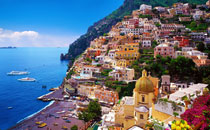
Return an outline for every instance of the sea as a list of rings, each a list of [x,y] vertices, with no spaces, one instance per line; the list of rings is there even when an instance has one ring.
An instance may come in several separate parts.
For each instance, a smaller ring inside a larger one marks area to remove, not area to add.
[[[0,49],[0,130],[5,130],[13,126],[18,122],[23,119],[35,113],[48,105],[51,102],[44,102],[37,100],[37,97],[49,93],[49,89],[53,87],[58,87],[62,82],[67,70],[68,61],[60,61],[60,54],[68,52],[68,48],[32,48],[22,47],[24,48],[6,49]],[[13,76],[8,76],[7,73],[14,70],[15,71],[29,71],[30,73],[29,75]],[[27,77],[35,78],[37,82],[21,82],[16,79]],[[46,88],[42,88],[43,85],[46,85]],[[8,107],[12,107],[12,109],[8,109]]]

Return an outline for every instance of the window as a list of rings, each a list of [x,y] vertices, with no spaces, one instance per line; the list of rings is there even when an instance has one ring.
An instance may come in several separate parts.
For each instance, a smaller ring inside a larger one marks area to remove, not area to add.
[[[143,114],[140,114],[140,119],[144,119],[143,116]]]
[[[142,96],[142,102],[145,102],[145,96]]]

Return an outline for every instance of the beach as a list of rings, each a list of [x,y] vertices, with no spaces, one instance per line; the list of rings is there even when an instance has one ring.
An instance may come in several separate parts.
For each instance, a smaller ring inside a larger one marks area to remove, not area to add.
[[[86,125],[84,121],[78,119],[76,115],[76,107],[80,101],[74,100],[63,100],[65,99],[58,101],[59,100],[54,101],[50,101],[52,102],[46,107],[41,110],[37,113],[29,117],[22,121],[21,121],[14,126],[8,129],[11,130],[29,130],[44,129],[55,130],[65,128],[70,128],[74,125],[77,125],[80,130],[84,130],[86,129]],[[47,96],[47,97],[52,99],[52,98],[56,99],[58,98],[53,96],[58,96],[58,92],[59,94],[61,90],[62,92],[62,88],[59,89],[43,96],[43,97]],[[42,128],[38,128],[38,126],[39,126],[37,122],[44,123],[46,123],[46,126]]]

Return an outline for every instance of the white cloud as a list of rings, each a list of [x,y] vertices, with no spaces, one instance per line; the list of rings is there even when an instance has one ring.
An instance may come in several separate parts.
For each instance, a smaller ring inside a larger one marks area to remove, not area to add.
[[[61,46],[59,47],[67,46],[71,43],[76,39],[79,37],[77,36],[68,36],[70,37],[62,36],[56,36],[44,35],[37,33],[39,32],[33,31],[17,31],[7,30],[0,28],[0,46],[9,46],[26,47],[56,47]]]

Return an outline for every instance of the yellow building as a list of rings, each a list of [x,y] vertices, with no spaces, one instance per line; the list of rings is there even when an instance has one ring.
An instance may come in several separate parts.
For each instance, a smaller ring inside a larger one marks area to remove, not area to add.
[[[119,44],[117,45],[117,49],[121,50],[122,51],[134,51],[138,52],[139,48],[139,43],[127,43],[123,44]]]
[[[117,61],[117,66],[120,67],[127,67],[127,62],[130,62],[124,59],[120,59],[118,60]]]
[[[138,59],[140,55],[138,51],[131,50],[133,51],[117,51],[116,54],[116,58],[121,59],[129,59],[134,60]]]
[[[139,43],[128,43],[124,45],[123,48],[124,51],[133,51],[131,50],[136,51],[138,52],[139,48]]]
[[[120,63],[117,65],[124,64],[125,65],[124,63],[125,61],[122,61],[122,59],[126,60],[126,65],[126,66],[127,66],[131,65],[133,61],[138,59],[140,57],[140,53],[138,51],[132,50],[128,50],[130,51],[118,51],[114,54],[116,54],[115,58],[116,58],[118,63]]]
[[[135,125],[142,127],[144,127],[147,122],[148,118],[150,115],[149,113],[152,106],[153,99],[155,98],[155,88],[157,87],[158,83],[158,79],[150,76],[147,76],[147,71],[145,70],[143,70],[142,75],[142,77],[138,79],[138,80],[136,83],[135,88],[133,91],[133,97],[124,97],[119,105],[114,108],[116,113],[115,116],[115,121],[116,127],[120,128],[124,130],[125,130]]]

